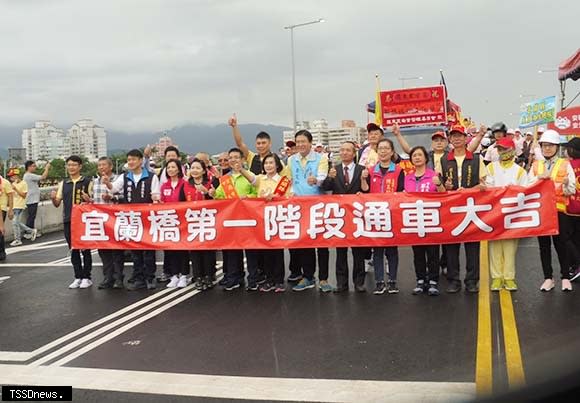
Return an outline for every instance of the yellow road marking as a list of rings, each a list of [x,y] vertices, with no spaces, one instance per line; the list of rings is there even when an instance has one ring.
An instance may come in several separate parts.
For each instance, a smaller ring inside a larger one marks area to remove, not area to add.
[[[510,389],[525,386],[525,378],[521,353],[519,340],[513,305],[510,291],[502,289],[500,292],[500,302],[504,340],[506,355],[506,364],[508,376],[508,380]]]
[[[492,363],[492,336],[489,277],[488,246],[488,241],[482,241],[480,251],[480,289],[478,297],[478,324],[477,341],[476,364],[476,374],[475,378],[476,384],[476,392],[478,397],[491,395],[493,382],[492,374],[493,370]]]

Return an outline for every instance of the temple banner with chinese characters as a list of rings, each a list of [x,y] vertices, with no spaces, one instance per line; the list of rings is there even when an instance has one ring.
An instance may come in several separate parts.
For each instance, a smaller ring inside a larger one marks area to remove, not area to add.
[[[435,86],[433,87],[426,87],[394,90],[390,91],[382,91],[380,94],[382,114],[382,127],[388,127],[397,122],[401,127],[408,126],[413,126],[447,124],[446,99],[445,89],[444,86]]]
[[[268,202],[263,199],[244,199],[186,202],[162,204],[103,205],[87,204],[74,206],[72,216],[72,248],[125,249],[247,249],[407,245],[453,243],[472,241],[505,239],[558,234],[558,224],[553,183],[547,179],[529,187],[511,187],[482,191],[473,189],[442,193],[397,193],[281,198]]]

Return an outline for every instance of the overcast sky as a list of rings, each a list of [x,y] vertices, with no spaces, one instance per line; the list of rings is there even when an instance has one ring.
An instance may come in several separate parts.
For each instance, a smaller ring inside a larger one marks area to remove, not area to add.
[[[79,118],[90,117],[109,129],[158,131],[188,122],[223,123],[234,110],[241,123],[253,122],[292,125],[290,36],[283,26],[324,18],[327,22],[295,29],[298,120],[325,118],[334,126],[344,118],[366,123],[365,104],[374,99],[375,73],[379,73],[383,90],[400,87],[399,77],[424,76],[422,81],[407,82],[407,86],[439,84],[439,68],[444,70],[451,98],[478,122],[506,121],[514,126],[522,94],[540,97],[556,94],[558,87],[556,73],[538,74],[538,69],[554,69],[580,46],[580,1],[480,0],[331,1],[121,0],[0,0],[0,125],[28,125],[39,118],[50,119],[66,127]],[[579,84],[569,82],[568,99],[578,92]]]

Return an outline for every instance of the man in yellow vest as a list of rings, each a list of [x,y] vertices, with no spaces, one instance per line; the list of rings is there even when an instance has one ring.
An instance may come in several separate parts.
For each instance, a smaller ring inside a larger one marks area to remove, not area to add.
[[[565,214],[570,195],[576,194],[575,176],[571,165],[567,159],[559,157],[560,139],[559,133],[554,130],[546,130],[540,138],[539,142],[544,160],[535,160],[530,171],[530,182],[533,183],[538,180],[552,180],[554,184],[556,193],[556,205],[558,212],[559,235],[551,236],[559,260],[563,291],[572,291],[572,286],[570,280],[568,254],[566,248],[567,239],[570,235],[570,218]],[[538,236],[541,261],[545,279],[539,290],[546,292],[551,291],[555,286],[551,261],[551,245],[550,236]]]

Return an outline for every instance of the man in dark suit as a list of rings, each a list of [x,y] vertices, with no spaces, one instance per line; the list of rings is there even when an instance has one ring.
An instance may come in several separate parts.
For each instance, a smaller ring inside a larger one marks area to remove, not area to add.
[[[361,177],[366,167],[355,163],[356,150],[356,146],[351,140],[343,143],[340,149],[340,153],[341,163],[331,168],[327,177],[322,183],[321,188],[326,191],[332,191],[333,194],[355,194],[362,193],[361,184]],[[336,248],[336,269],[337,287],[334,292],[339,292],[348,291],[349,287],[348,272],[348,248]],[[362,247],[351,247],[353,258],[353,282],[357,292],[365,292],[364,281],[365,281],[364,258],[368,248]]]

